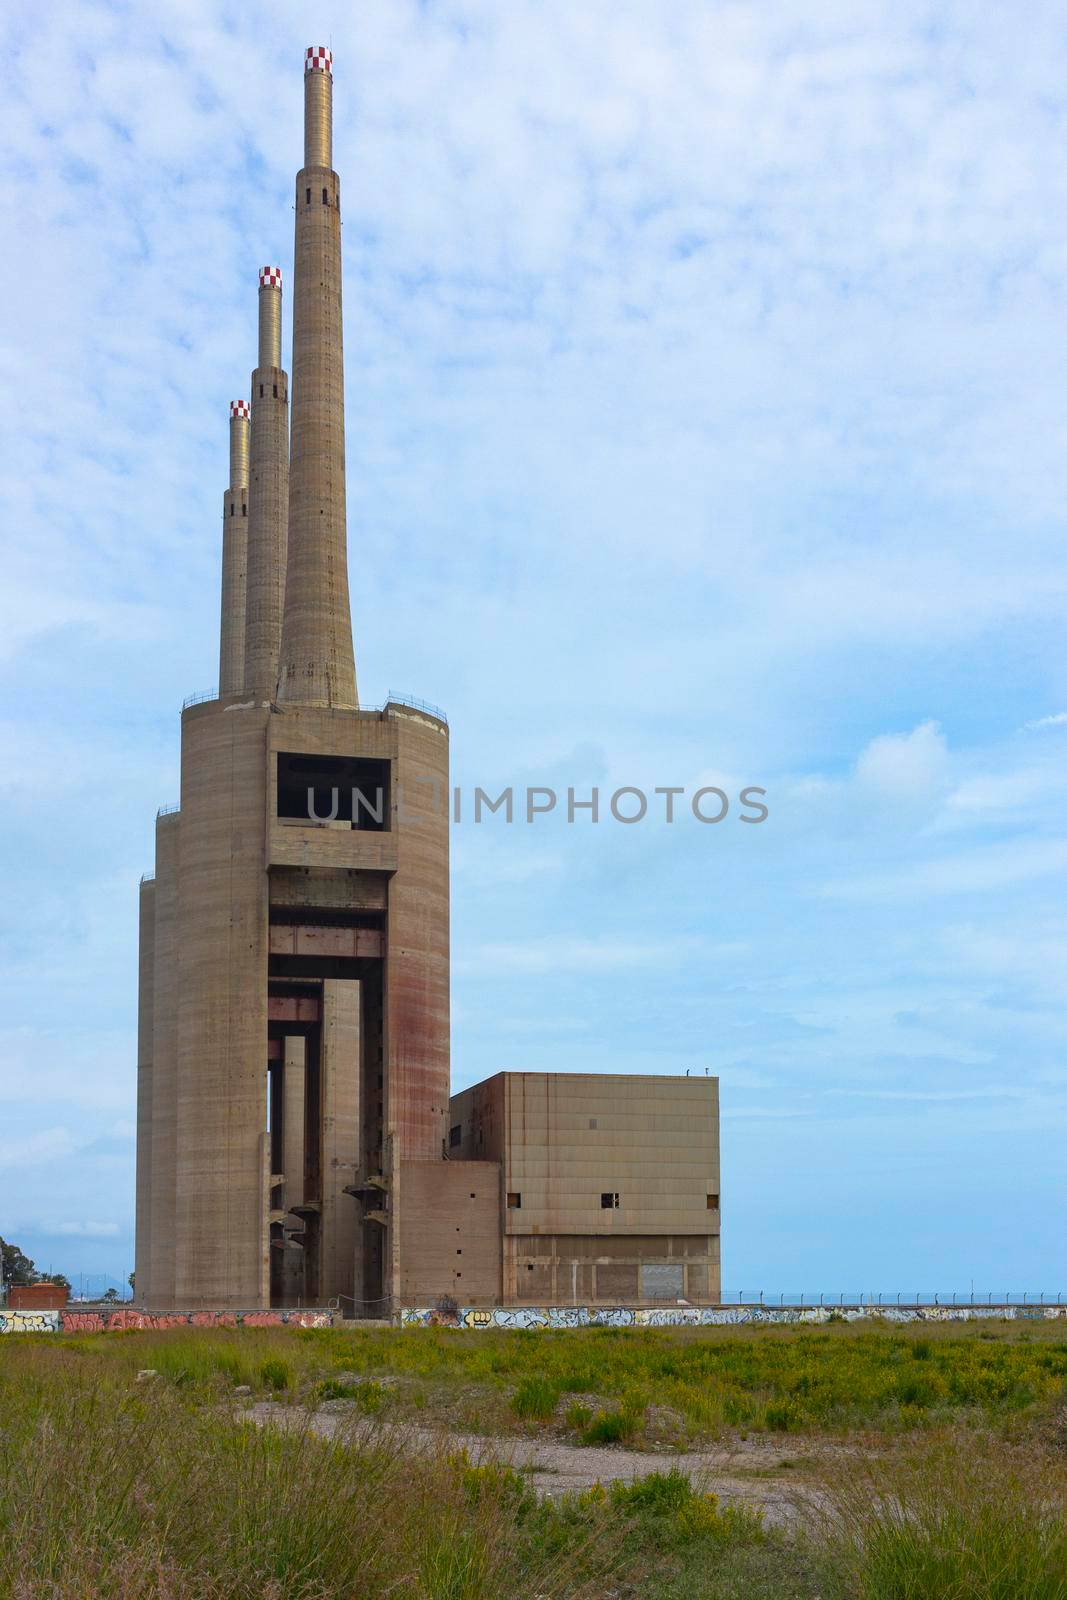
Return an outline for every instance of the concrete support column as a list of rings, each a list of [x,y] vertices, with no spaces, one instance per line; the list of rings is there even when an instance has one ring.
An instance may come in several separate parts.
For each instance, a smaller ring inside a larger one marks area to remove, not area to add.
[[[304,1202],[304,1179],[305,1041],[303,1037],[292,1036],[285,1038],[281,1100],[281,1170],[284,1174],[283,1203],[287,1210]],[[301,1243],[293,1242],[283,1248],[279,1279],[282,1305],[296,1305],[304,1302],[304,1251]]]
[[[147,1306],[150,1302],[152,1157],[153,1025],[155,922],[155,880],[146,878],[140,885],[139,912],[138,1041],[137,1086],[135,1297],[138,1305]]]
[[[360,987],[355,981],[325,980],[323,987],[323,1011],[321,1064],[322,1080],[321,1268],[320,1293],[324,1301],[339,1299],[343,1313],[352,1316],[355,1293],[354,1284],[359,1212],[356,1200],[343,1192],[345,1186],[353,1183],[358,1173],[360,1149],[359,1096],[360,1056]]]
[[[156,817],[156,869],[153,983],[153,1043],[151,1139],[152,1198],[150,1220],[151,1244],[148,1273],[152,1307],[167,1310],[175,1305],[175,1266],[176,1124],[178,1056],[178,1000],[180,989],[178,914],[181,813],[175,812]]]

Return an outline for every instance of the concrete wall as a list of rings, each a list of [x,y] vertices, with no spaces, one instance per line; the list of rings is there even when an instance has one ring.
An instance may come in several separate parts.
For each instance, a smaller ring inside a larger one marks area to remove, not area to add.
[[[305,1308],[290,1310],[204,1311],[151,1313],[128,1306],[119,1306],[112,1309],[103,1307],[81,1310],[20,1311],[0,1309],[0,1334],[58,1332],[69,1334],[137,1330],[156,1330],[190,1326],[200,1328],[290,1326],[304,1328],[329,1328],[333,1320],[330,1310]]]
[[[559,1303],[718,1300],[720,1284],[718,1082],[712,1077],[502,1073],[451,1098],[449,1151],[458,1157],[501,1160],[504,1177],[503,1295],[505,1302]],[[601,1203],[604,1195],[618,1196],[618,1205]]]
[[[403,1161],[396,1190],[399,1217],[398,1240],[401,1297],[408,1300],[424,1298],[434,1302],[444,1294],[471,1304],[495,1304],[501,1297],[500,1166],[495,1162],[437,1161]]]
[[[150,1137],[151,1196],[148,1211],[149,1292],[152,1304],[173,1305],[175,1285],[176,1132],[178,1065],[178,997],[180,982],[179,906],[180,814],[172,813],[156,817],[155,923],[153,961],[153,1051]],[[134,1259],[143,1253],[138,1245]]]
[[[147,879],[140,884],[139,907],[138,1041],[136,1115],[135,1243],[135,1288],[138,1301],[142,1306],[149,1303],[151,1247],[153,1071],[154,1021],[155,880]]]
[[[222,1309],[269,1303],[264,1145],[266,1125],[267,957],[267,878],[265,867],[266,710],[214,701],[188,708],[182,718],[182,831],[178,931],[181,955],[178,992],[178,1051],[177,1162],[174,1296],[167,1300],[152,1275],[152,1305],[162,1309],[184,1304]]]
[[[917,1323],[940,1324],[995,1320],[1033,1321],[1067,1319],[1067,1305],[1014,1305],[986,1306],[900,1306],[774,1307],[754,1306],[672,1307],[628,1307],[558,1306],[489,1308],[462,1306],[452,1317],[431,1306],[405,1307],[399,1312],[399,1324],[407,1328],[442,1326],[473,1330],[542,1329],[548,1330],[593,1326],[649,1328],[653,1327],[767,1325],[823,1325],[836,1321],[854,1322],[881,1321],[895,1325]]]

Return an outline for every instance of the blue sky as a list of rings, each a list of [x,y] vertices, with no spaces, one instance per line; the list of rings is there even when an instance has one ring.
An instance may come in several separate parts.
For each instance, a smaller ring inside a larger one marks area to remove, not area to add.
[[[291,186],[301,155],[302,49],[326,41],[335,50],[335,160],[343,183],[350,561],[362,699],[409,691],[447,707],[460,785],[758,784],[769,790],[767,824],[463,824],[453,832],[454,1083],[502,1069],[717,1071],[723,1100],[723,1283],[737,1289],[1065,1288],[1063,1144],[1067,1123],[1067,678],[1064,490],[1067,485],[1067,50],[1060,8],[808,0],[759,5],[603,0],[309,5],[139,7],[58,0],[5,8],[0,143],[5,189],[1,628],[0,1231],[58,1270],[124,1274],[131,1267],[137,879],[151,867],[154,809],[176,798],[179,702],[214,682],[227,409],[254,364],[257,267],[292,260]]]

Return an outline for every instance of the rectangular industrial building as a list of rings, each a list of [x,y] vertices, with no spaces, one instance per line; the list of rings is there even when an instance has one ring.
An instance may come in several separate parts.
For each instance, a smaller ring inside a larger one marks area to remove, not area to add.
[[[492,1161],[498,1174],[500,1216],[498,1280],[490,1284],[481,1261],[466,1277],[457,1274],[449,1290],[468,1305],[484,1304],[495,1293],[501,1303],[569,1305],[658,1302],[716,1303],[720,1295],[720,1230],[718,1080],[712,1077],[565,1073],[501,1073],[451,1097],[448,1164],[473,1171]],[[459,1194],[466,1192],[450,1175],[450,1186]]]

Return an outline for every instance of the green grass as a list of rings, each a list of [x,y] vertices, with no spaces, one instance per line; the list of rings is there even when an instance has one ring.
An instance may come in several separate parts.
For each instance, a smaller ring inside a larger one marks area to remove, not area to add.
[[[1044,1460],[1032,1449],[1013,1448],[996,1438],[980,1436],[964,1443],[957,1438],[936,1439],[889,1462],[875,1458],[853,1466],[834,1486],[825,1538],[836,1554],[839,1587],[864,1600],[1067,1600],[1067,1529],[1064,1460]]]
[[[579,1396],[586,1410],[612,1412],[626,1399],[633,1413],[651,1402],[672,1409],[691,1438],[733,1431],[799,1433],[874,1429],[901,1432],[969,1420],[1006,1425],[1050,1400],[1067,1382],[1067,1328],[1052,1322],[1021,1328],[1013,1322],[975,1330],[949,1326],[916,1332],[883,1326],[767,1327],[688,1330],[583,1330],[463,1334],[441,1329],[307,1332],[298,1336],[326,1362],[340,1360],[401,1378],[396,1403],[418,1392],[424,1407],[461,1397],[488,1432],[516,1425],[542,1425],[553,1418],[562,1396]],[[574,1431],[585,1432],[590,1421],[565,1404],[564,1414],[575,1411]]]
[[[76,1600],[345,1600],[357,1593],[400,1600],[588,1600],[611,1593],[619,1600],[1040,1600],[1067,1600],[1067,1477],[1062,1340],[1037,1329],[1032,1339],[923,1336],[834,1328],[817,1335],[451,1335],[248,1330],[2,1339],[0,1345],[0,1596]],[[447,1440],[433,1454],[405,1453],[397,1434],[365,1420],[440,1393],[480,1410],[491,1395],[512,1427],[546,1426],[566,1396],[606,1396],[603,1408],[572,1400],[565,1424],[604,1444],[639,1431],[645,1404],[682,1406],[687,1391],[711,1390],[708,1414],[720,1415],[724,1385],[767,1424],[768,1407],[784,1407],[777,1426],[813,1429],[811,1395],[823,1395],[836,1426],[874,1415],[888,1428],[858,1436],[821,1482],[809,1472],[798,1493],[816,1494],[805,1537],[785,1538],[744,1505],[724,1503],[672,1469],[550,1501],[538,1496],[532,1480],[504,1466],[473,1464]],[[245,1383],[257,1398],[281,1400],[291,1427],[255,1427],[233,1395]],[[354,1401],[337,1412],[338,1434],[323,1440],[308,1429],[309,1412],[325,1399]],[[903,1406],[920,1421],[910,1435],[900,1432]]]

